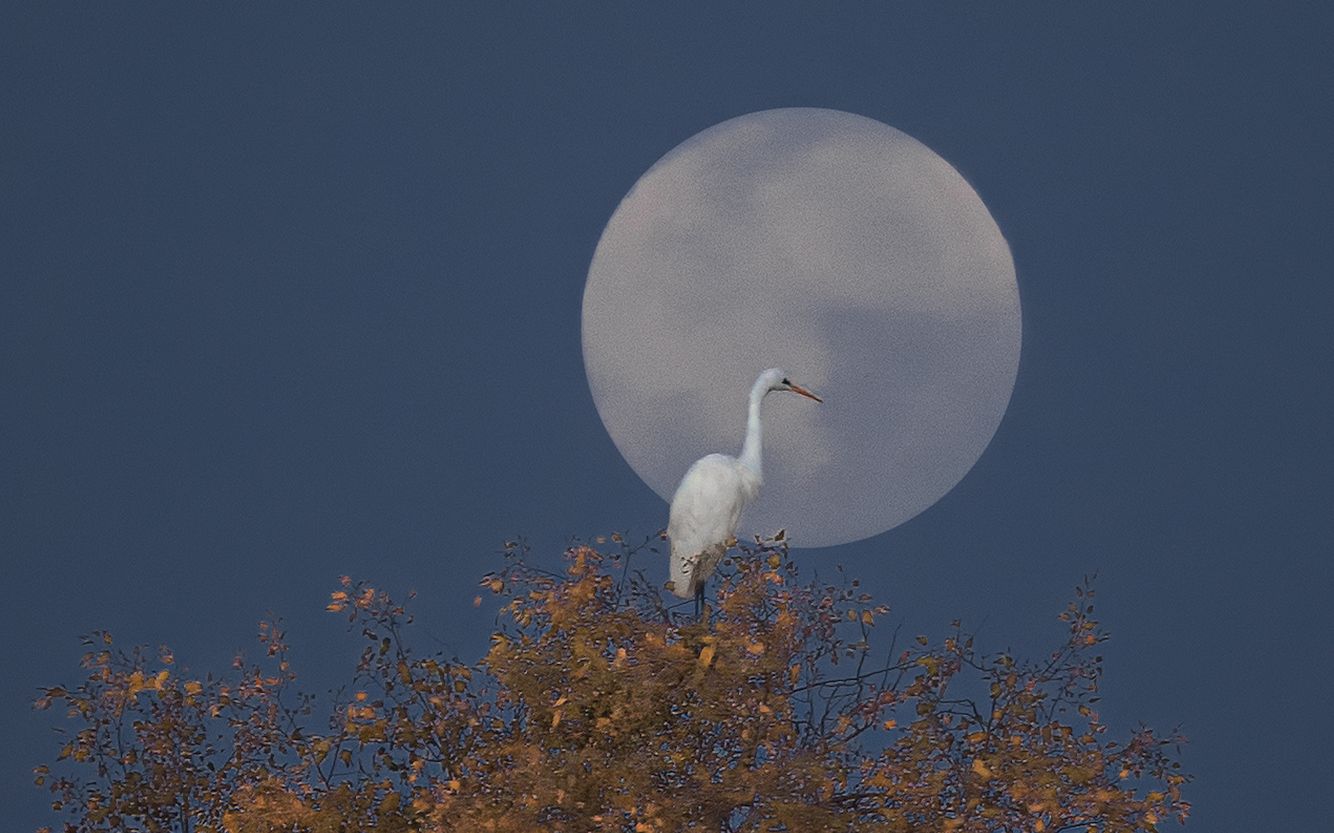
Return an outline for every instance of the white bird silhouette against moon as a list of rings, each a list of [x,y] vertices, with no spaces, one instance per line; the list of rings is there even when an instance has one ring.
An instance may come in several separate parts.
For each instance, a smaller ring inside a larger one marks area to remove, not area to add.
[[[705,584],[722,560],[735,533],[741,515],[763,486],[763,449],[762,404],[768,393],[788,391],[821,403],[817,395],[789,379],[782,369],[772,368],[761,373],[750,390],[746,433],[738,456],[719,453],[710,454],[695,462],[684,475],[671,501],[667,534],[670,540],[670,572],[673,592],[683,598],[695,597],[697,614],[702,610]]]
[[[740,522],[739,537],[786,528],[795,546],[826,546],[869,537],[902,523],[928,508],[962,479],[982,453],[1001,421],[1013,390],[1021,344],[1021,315],[1014,266],[1006,241],[981,199],[953,167],[923,144],[888,125],[846,112],[794,107],[753,113],[710,127],[670,151],[640,178],[610,218],[591,262],[583,300],[583,350],[588,378],[600,416],[624,459],[666,501],[688,466],[705,453],[733,447],[747,410],[745,392],[759,369],[778,364],[820,392],[826,405],[799,409],[796,402],[772,401],[766,414],[765,488]]]

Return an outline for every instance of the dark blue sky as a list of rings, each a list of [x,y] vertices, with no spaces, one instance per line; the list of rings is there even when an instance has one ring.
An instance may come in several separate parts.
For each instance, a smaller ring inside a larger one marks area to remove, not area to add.
[[[28,712],[38,685],[76,680],[80,633],[106,626],[123,642],[171,643],[195,670],[222,669],[268,610],[284,615],[315,689],[351,666],[343,630],[321,607],[342,572],[421,593],[422,642],[475,659],[492,619],[470,602],[503,537],[520,533],[555,551],[568,536],[661,528],[667,508],[621,460],[599,421],[582,372],[578,321],[584,276],[603,224],[638,176],[682,139],[734,115],[779,106],[829,106],[881,120],[916,137],[958,167],[985,200],[1013,249],[1024,308],[1024,349],[1012,406],[979,464],[942,502],[899,529],[854,545],[797,553],[813,569],[845,563],[914,631],[938,632],[956,615],[979,626],[990,647],[1036,653],[1061,634],[1056,616],[1075,582],[1096,569],[1110,642],[1105,715],[1119,726],[1184,724],[1199,831],[1319,829],[1332,735],[1320,709],[1331,686],[1331,335],[1332,16],[1271,5],[1051,4],[955,9],[827,6],[822,14],[751,4],[694,12],[587,3],[539,12],[536,6],[177,7],[7,4],[0,14],[0,462],[0,537],[10,629],[0,655],[0,803],[13,830],[50,822],[29,770],[57,749],[47,721]]]

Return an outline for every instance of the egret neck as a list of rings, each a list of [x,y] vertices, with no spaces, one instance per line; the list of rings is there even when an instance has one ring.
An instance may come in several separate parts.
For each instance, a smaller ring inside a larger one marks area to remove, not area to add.
[[[762,483],[762,431],[760,414],[761,402],[769,391],[769,381],[762,375],[754,384],[750,392],[747,431],[739,459],[740,463],[754,473],[756,487]]]

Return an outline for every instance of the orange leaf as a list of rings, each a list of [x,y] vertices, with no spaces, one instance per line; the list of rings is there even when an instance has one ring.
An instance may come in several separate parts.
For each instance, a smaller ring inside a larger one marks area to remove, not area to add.
[[[698,660],[700,665],[704,668],[710,667],[713,661],[715,653],[715,649],[713,645],[706,645],[700,652]]]

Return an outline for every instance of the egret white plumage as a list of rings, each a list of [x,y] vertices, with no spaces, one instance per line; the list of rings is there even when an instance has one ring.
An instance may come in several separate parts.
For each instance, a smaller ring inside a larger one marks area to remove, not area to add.
[[[695,598],[697,614],[702,608],[705,582],[718,566],[735,534],[742,511],[756,496],[762,483],[762,449],[761,402],[768,393],[775,391],[792,392],[822,403],[820,398],[805,388],[790,381],[782,370],[775,368],[762,372],[751,387],[746,435],[739,457],[711,453],[697,461],[687,470],[672,499],[667,530],[671,545],[670,570],[674,593],[681,598]]]

